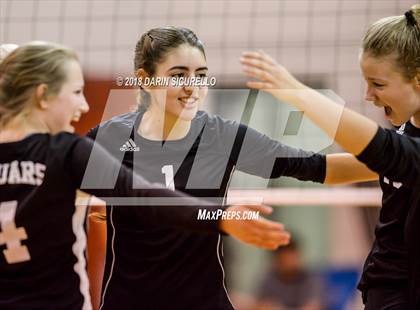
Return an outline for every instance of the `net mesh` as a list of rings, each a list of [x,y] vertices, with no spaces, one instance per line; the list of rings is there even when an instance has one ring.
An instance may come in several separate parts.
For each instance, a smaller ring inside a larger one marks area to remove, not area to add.
[[[100,1],[40,0],[1,0],[0,5],[0,41],[20,44],[32,40],[44,40],[62,43],[76,49],[89,76],[105,79],[132,72],[132,59],[135,43],[143,32],[151,28],[166,25],[184,26],[193,29],[206,46],[207,59],[211,73],[218,78],[218,87],[237,85],[241,80],[238,58],[241,52],[248,49],[262,48],[271,54],[293,72],[308,79],[322,82],[323,87],[334,89],[354,108],[380,120],[374,109],[363,105],[363,86],[358,65],[358,50],[363,33],[368,25],[379,18],[390,15],[403,14],[415,1],[404,0],[356,1],[350,0],[284,1],[149,1],[113,0]]]

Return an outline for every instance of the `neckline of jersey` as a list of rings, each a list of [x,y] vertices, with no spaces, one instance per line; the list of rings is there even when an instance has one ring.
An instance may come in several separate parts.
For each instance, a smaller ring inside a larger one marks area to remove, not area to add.
[[[145,144],[159,146],[163,144],[177,144],[184,143],[188,141],[191,141],[191,139],[196,139],[199,132],[200,132],[197,128],[198,124],[197,120],[199,116],[199,110],[191,122],[191,125],[189,130],[187,134],[182,138],[174,140],[151,140],[146,138],[139,134],[137,130],[141,122],[144,112],[138,112],[138,114],[134,123],[133,130],[133,134],[135,138],[134,141],[138,140]]]
[[[8,142],[1,142],[0,144],[0,148],[4,148],[18,145],[23,144],[29,140],[33,139],[35,137],[45,135],[50,135],[47,133],[33,133],[26,136],[20,140]]]

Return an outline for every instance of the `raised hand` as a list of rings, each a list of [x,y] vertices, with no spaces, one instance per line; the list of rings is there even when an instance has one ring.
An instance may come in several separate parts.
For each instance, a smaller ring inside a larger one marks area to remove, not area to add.
[[[240,205],[228,207],[224,212],[228,215],[236,215],[231,219],[220,219],[220,229],[243,242],[260,248],[273,250],[283,245],[288,245],[290,238],[290,234],[284,230],[284,226],[280,223],[275,222],[264,218],[260,216],[256,219],[247,218],[247,215],[252,211],[256,211],[263,214],[269,214],[272,212],[272,208],[264,205],[254,205],[250,206]]]
[[[240,60],[244,74],[249,77],[257,79],[259,81],[248,81],[247,86],[251,88],[264,90],[274,94],[276,90],[284,90],[305,89],[306,87],[292,76],[286,69],[275,61],[271,56],[260,50],[261,51],[250,51],[242,53]]]
[[[256,52],[244,52],[240,60],[243,65],[243,70],[246,76],[257,79],[257,81],[250,81],[246,84],[251,88],[260,89],[269,92],[280,101],[289,103],[305,113],[305,116],[327,133],[332,138],[344,148],[352,154],[357,155],[363,151],[373,138],[377,131],[378,127],[376,123],[361,115],[353,111],[344,108],[343,104],[338,104],[334,101],[320,93],[306,86],[293,77],[284,67],[280,65],[272,58],[261,50]]]

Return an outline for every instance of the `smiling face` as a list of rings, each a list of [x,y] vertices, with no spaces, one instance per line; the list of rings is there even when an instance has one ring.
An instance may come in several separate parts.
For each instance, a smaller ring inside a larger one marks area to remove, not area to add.
[[[44,120],[51,133],[55,134],[61,131],[74,132],[75,128],[72,126],[72,122],[78,122],[82,114],[86,113],[90,110],[83,93],[84,81],[81,68],[78,62],[70,59],[64,66],[67,76],[66,80],[63,84],[58,94],[54,95],[48,96],[43,105],[44,107],[43,112]]]
[[[193,119],[206,96],[208,91],[208,87],[201,87],[189,86],[179,87],[169,86],[164,88],[152,89],[150,93],[152,98],[151,104],[155,108],[164,109],[165,113],[188,122]],[[169,52],[161,63],[157,64],[154,77],[177,78],[184,78],[203,77],[207,76],[208,70],[206,61],[202,52],[197,48],[186,44],[182,44]]]
[[[369,55],[370,54],[363,53],[360,58],[360,64],[363,75],[367,83],[367,90],[365,100],[372,102],[375,106],[384,108],[386,118],[395,126],[399,126],[408,121],[413,116],[420,121],[420,89],[418,83],[415,78],[409,81],[395,68],[395,63],[393,55],[376,58]]]

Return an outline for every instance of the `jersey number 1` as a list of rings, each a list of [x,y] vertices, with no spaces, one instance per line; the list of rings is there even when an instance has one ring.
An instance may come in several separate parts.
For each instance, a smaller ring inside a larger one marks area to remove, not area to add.
[[[175,191],[174,178],[174,172],[173,165],[164,165],[161,170],[162,172],[165,176],[165,183],[167,188],[172,190]]]
[[[15,218],[16,210],[18,205],[17,201],[9,201],[0,203],[0,245],[6,244],[6,249],[2,251],[8,264],[24,262],[30,260],[30,255],[27,247],[21,244],[21,241],[27,239],[26,230],[22,227],[17,228],[15,222]]]

